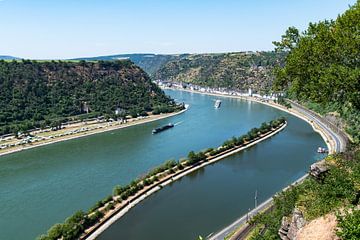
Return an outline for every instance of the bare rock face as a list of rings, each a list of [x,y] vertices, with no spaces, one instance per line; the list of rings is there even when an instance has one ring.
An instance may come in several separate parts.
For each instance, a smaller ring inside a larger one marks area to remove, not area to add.
[[[278,233],[280,237],[280,239],[285,240],[289,240],[288,235],[289,230],[291,222],[289,218],[290,217],[283,217],[282,219],[282,223],[280,228],[278,232]]]
[[[282,222],[282,224],[278,232],[279,235],[282,240],[296,240],[296,237],[300,229],[304,227],[306,223],[306,222],[303,216],[302,212],[295,208],[292,215],[291,220],[290,217],[283,217]]]
[[[310,175],[311,175],[317,179],[319,180],[323,178],[324,174],[329,170],[329,168],[326,163],[325,160],[321,160],[323,161],[320,161],[311,165],[310,168]]]
[[[322,240],[337,240],[341,239],[336,236],[337,223],[337,219],[334,213],[331,213],[313,220],[306,224],[306,226],[301,229],[298,233],[297,236],[297,240],[307,240],[311,239]]]

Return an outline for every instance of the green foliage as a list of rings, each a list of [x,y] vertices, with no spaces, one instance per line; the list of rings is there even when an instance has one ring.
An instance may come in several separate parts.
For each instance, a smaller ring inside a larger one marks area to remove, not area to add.
[[[194,151],[190,151],[188,155],[188,164],[191,165],[195,164],[201,161],[206,160],[206,156],[204,152],[200,152],[196,153]]]
[[[112,201],[111,203],[107,204],[105,208],[105,211],[108,211],[114,209],[115,205]]]
[[[209,152],[210,156],[214,156],[221,153],[225,151],[233,148],[237,146],[240,146],[245,143],[251,141],[260,136],[260,134],[263,134],[270,131],[272,127],[273,128],[276,128],[281,124],[285,123],[286,119],[284,117],[280,117],[280,118],[273,120],[268,123],[262,123],[261,127],[259,128],[260,129],[256,128],[251,129],[248,133],[237,138],[236,137],[232,137],[231,139],[225,141],[220,148],[214,149],[212,149],[206,152]]]
[[[360,141],[360,116],[359,112],[360,108],[360,40],[359,36],[360,20],[360,1],[358,1],[348,10],[342,14],[334,21],[327,20],[316,23],[310,23],[308,29],[300,35],[295,28],[290,28],[282,38],[282,41],[275,43],[278,50],[284,50],[288,52],[284,67],[276,69],[276,79],[274,83],[274,90],[287,90],[289,97],[297,99],[303,102],[310,102],[318,104],[321,112],[325,109],[330,107],[339,112],[342,118],[346,120],[349,126],[348,131],[354,138],[356,143]]]
[[[350,212],[346,212],[348,213],[344,216],[339,215],[338,218],[338,227],[341,228],[337,231],[337,235],[342,239],[351,240],[356,240],[360,239],[360,210],[353,210]]]
[[[147,175],[147,177],[155,176],[157,174],[174,167],[178,164],[177,163],[175,160],[169,160],[167,161],[163,164],[151,170]]]
[[[113,196],[115,196],[119,195],[124,191],[127,189],[119,185],[116,185],[113,190]]]
[[[330,158],[337,162],[332,166],[322,182],[311,178],[306,179],[302,184],[292,187],[288,190],[279,194],[274,197],[274,207],[270,212],[257,215],[252,221],[260,226],[265,226],[265,231],[263,235],[259,233],[255,234],[252,239],[277,239],[278,229],[280,228],[281,222],[283,216],[289,216],[295,206],[302,210],[307,220],[312,220],[340,208],[344,206],[355,206],[359,204],[360,184],[360,150],[354,150]],[[355,213],[352,217],[349,213],[346,217],[339,216],[340,220],[340,226],[342,229],[338,234],[345,239],[357,239],[349,236],[358,236],[359,232],[359,216],[358,212]]]
[[[161,105],[157,106],[155,106],[153,111],[151,112],[155,115],[157,115],[161,113],[166,113],[173,112],[175,110],[175,106]]]
[[[261,213],[255,216],[251,221],[251,223],[265,226],[265,231],[262,236],[258,233],[251,237],[252,240],[265,239],[278,239],[278,229],[280,228],[281,224],[282,217],[289,215],[292,211],[299,196],[303,192],[303,188],[299,186],[295,186],[287,190],[288,191],[278,193],[274,198],[274,205],[273,209],[269,212]]]
[[[104,215],[103,213],[99,211],[96,211],[93,213],[87,218],[85,226],[88,227],[93,225],[99,221]]]
[[[129,61],[89,62],[48,61],[40,62],[27,60],[6,62],[0,60],[0,134],[14,133],[44,126],[59,127],[61,123],[69,120],[81,119],[103,115],[114,116],[114,110],[118,107],[133,115],[146,115],[146,111],[151,111],[159,106],[166,108],[166,112],[173,111],[175,107],[174,102],[165,95],[150,79],[146,73]],[[90,114],[84,114],[85,101],[90,109]]]
[[[56,224],[52,227],[49,230],[46,235],[42,235],[38,237],[38,239],[45,240],[56,240],[60,238],[60,236],[65,240],[71,240],[78,239],[78,237],[82,234],[84,230],[87,226],[86,224],[89,222],[87,215],[83,212],[82,211],[78,211],[73,215],[65,220],[65,222],[61,224]]]
[[[268,52],[257,52],[251,53],[240,52],[236,53],[212,54],[193,54],[185,56],[181,56],[165,64],[153,74],[154,78],[168,81],[189,83],[202,86],[215,87],[220,87],[230,89],[235,89],[248,90],[248,88],[266,91],[271,88],[273,77],[272,70],[274,66],[280,65],[283,61],[286,54],[282,53]]]
[[[278,97],[277,103],[284,106],[289,109],[292,107],[290,103],[285,100],[284,97],[280,97],[282,96]]]
[[[281,42],[273,42],[273,43],[276,47],[276,51],[278,52],[285,51],[289,51],[295,48],[299,42],[300,38],[300,34],[298,30],[294,27],[289,27],[284,35],[281,36]]]
[[[331,102],[322,104],[318,103],[311,102],[307,101],[309,102],[304,102],[304,105],[310,109],[321,114],[325,114],[329,112],[338,112],[341,114],[341,118],[346,121],[346,131],[352,136],[353,140],[354,143],[359,144],[360,142],[360,111],[356,109],[353,108],[351,104],[347,103],[348,104],[343,104],[336,102]]]

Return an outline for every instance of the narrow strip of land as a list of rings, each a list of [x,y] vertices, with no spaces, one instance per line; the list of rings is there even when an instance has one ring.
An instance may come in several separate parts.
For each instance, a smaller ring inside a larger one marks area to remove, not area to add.
[[[55,143],[88,136],[95,134],[102,133],[119,129],[133,126],[147,123],[171,117],[182,113],[188,109],[186,107],[185,109],[177,112],[163,114],[157,115],[150,115],[150,116],[132,119],[124,123],[116,121],[112,122],[105,122],[91,125],[84,123],[81,125],[73,126],[69,126],[65,129],[60,131],[50,131],[47,136],[43,137],[38,141],[34,141],[23,145],[18,145],[3,149],[0,149],[0,157],[9,154],[33,148],[47,145]],[[5,142],[0,142],[0,145],[4,143]]]
[[[287,122],[283,123],[275,129],[262,135],[262,136],[251,141],[242,146],[236,146],[232,148],[214,156],[208,156],[206,160],[194,165],[186,167],[182,170],[166,176],[164,179],[162,179],[157,183],[142,190],[141,192],[130,199],[124,204],[116,208],[105,216],[99,223],[84,232],[86,233],[80,239],[94,240],[95,239],[110,226],[128,212],[130,209],[149,196],[167,185],[181,178],[210,164],[212,164],[227,157],[239,152],[269,138],[283,130],[287,126]]]

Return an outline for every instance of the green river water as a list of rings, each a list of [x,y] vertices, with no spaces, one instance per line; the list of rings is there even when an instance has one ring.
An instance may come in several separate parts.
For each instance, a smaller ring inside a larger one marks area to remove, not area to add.
[[[320,157],[316,152],[317,147],[325,145],[319,134],[315,133],[307,123],[291,115],[261,104],[236,99],[216,97],[179,91],[167,90],[166,93],[178,100],[190,104],[190,109],[185,113],[163,120],[54,144],[0,157],[0,239],[11,240],[33,239],[54,224],[62,221],[79,209],[86,210],[97,201],[110,194],[115,185],[127,183],[168,159],[184,157],[191,150],[197,151],[220,145],[226,139],[246,133],[250,128],[260,126],[262,122],[271,120],[284,115],[288,120],[287,128],[272,138],[264,141],[253,147],[194,173],[164,188],[138,205],[101,235],[99,239],[194,239],[199,235],[205,236],[221,228],[243,214],[254,205],[254,191],[258,190],[258,203],[266,199],[305,173],[310,165]],[[175,127],[156,135],[151,134],[152,129],[170,122],[175,123]],[[215,110],[213,106],[215,98],[222,100],[221,108]]]

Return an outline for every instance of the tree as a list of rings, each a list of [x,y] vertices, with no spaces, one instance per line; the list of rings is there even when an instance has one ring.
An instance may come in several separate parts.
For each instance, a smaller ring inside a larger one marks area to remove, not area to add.
[[[288,53],[285,60],[285,65],[276,69],[275,72],[276,78],[273,85],[274,90],[286,90],[289,98],[295,99],[311,106],[316,106],[315,110],[323,114],[338,111],[348,122],[352,126],[349,132],[353,137],[355,142],[360,141],[360,116],[358,112],[360,109],[360,47],[359,29],[360,25],[360,1],[358,1],[335,20],[326,20],[315,23],[310,23],[307,30],[299,34],[299,31],[292,27],[288,29],[280,42],[274,42],[277,51],[283,51]]]
[[[290,51],[296,47],[299,42],[300,38],[299,30],[297,28],[293,27],[289,27],[286,31],[284,35],[281,36],[281,41],[279,42],[274,41],[273,43],[276,47],[275,50],[279,52],[280,51]]]

